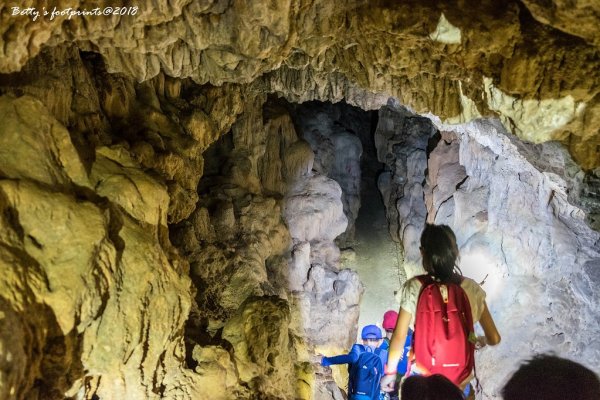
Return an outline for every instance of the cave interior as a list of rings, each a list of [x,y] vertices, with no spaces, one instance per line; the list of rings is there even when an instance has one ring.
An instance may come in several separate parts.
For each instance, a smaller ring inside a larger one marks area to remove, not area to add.
[[[148,0],[124,9],[128,15],[33,16],[42,6],[0,5],[3,47],[0,51],[0,288],[0,399],[343,399],[348,376],[344,366],[321,367],[318,356],[347,353],[364,324],[380,324],[384,311],[397,308],[403,282],[423,272],[418,242],[425,223],[449,225],[456,234],[462,274],[479,282],[503,339],[499,345],[477,351],[478,399],[497,399],[502,386],[521,361],[547,351],[577,361],[600,374],[600,95],[600,5],[572,6],[554,0],[551,14],[542,1],[460,2],[445,5],[429,2],[352,1],[340,6],[321,1],[244,2],[204,1],[166,2]],[[71,9],[107,9],[109,2],[83,2]]]

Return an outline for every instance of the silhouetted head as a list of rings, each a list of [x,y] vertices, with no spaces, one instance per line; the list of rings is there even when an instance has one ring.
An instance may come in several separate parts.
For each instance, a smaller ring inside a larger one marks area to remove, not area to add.
[[[445,225],[438,225],[426,224],[421,236],[421,253],[423,261],[423,266],[426,271],[442,282],[456,282],[460,277],[460,273],[456,272],[459,253],[455,235],[451,228]]]
[[[409,377],[402,383],[401,390],[401,394],[400,398],[403,400],[464,400],[463,392],[448,379],[442,375],[437,374],[426,377],[424,376],[414,375]]]
[[[595,373],[579,363],[552,355],[546,354],[537,356],[521,365],[520,367],[507,382],[502,390],[503,400],[528,400],[532,399],[545,400],[600,400],[600,380]]]

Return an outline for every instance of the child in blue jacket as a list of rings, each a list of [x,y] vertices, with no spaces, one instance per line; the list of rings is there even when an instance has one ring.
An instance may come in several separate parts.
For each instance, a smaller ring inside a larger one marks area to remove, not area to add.
[[[323,356],[321,360],[321,365],[326,366],[337,364],[349,364],[349,389],[348,387],[349,400],[379,400],[384,393],[380,391],[379,382],[383,373],[383,367],[387,361],[387,350],[380,348],[383,340],[380,328],[375,325],[367,325],[362,330],[361,334],[362,344],[354,344],[348,354],[329,357]]]

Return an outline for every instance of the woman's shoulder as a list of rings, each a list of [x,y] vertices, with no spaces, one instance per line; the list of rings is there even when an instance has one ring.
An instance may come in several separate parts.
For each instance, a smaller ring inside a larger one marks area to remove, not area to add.
[[[406,280],[403,286],[406,288],[416,287],[419,288],[422,286],[422,283],[419,277],[423,275],[418,275]]]
[[[413,277],[405,281],[400,292],[399,301],[401,309],[403,309],[413,315],[414,315],[416,307],[416,303],[422,286],[420,281],[419,281],[418,277]]]
[[[401,293],[401,297],[405,300],[409,300],[413,303],[420,293],[422,287],[422,283],[419,278],[419,276],[415,276],[405,281],[402,287]],[[401,300],[401,307],[403,303]]]
[[[481,287],[476,281],[471,278],[463,276],[463,278],[462,276],[461,286],[466,287],[475,287],[479,288]]]
[[[476,294],[476,295],[485,297],[485,292],[479,283],[478,283],[472,279],[467,277],[463,277],[461,284],[461,287],[468,293]]]

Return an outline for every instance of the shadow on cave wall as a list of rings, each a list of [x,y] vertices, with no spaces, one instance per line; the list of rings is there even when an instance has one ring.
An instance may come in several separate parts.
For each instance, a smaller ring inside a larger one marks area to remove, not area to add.
[[[0,312],[2,316],[2,324],[0,324],[0,336],[5,338],[4,343],[12,343],[11,347],[2,350],[6,356],[0,364],[0,369],[4,372],[7,385],[3,394],[33,400],[62,400],[76,382],[84,377],[85,373],[81,359],[82,349],[82,337],[74,330],[65,335],[62,331],[52,310],[49,306],[41,304],[29,304],[22,310],[16,310],[6,301],[0,297]],[[45,326],[44,330],[38,330],[36,326]],[[68,396],[75,396],[74,392]]]

